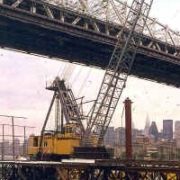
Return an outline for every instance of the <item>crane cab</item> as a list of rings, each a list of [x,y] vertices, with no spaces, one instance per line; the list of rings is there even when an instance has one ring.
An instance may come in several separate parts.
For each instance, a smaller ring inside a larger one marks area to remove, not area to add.
[[[70,124],[66,124],[61,132],[55,133],[51,131],[48,131],[44,132],[42,139],[42,145],[40,148],[40,140],[41,136],[37,136],[33,135],[30,136],[29,141],[28,153],[31,159],[35,159],[52,160],[59,160],[62,158],[67,158],[72,157],[74,150],[75,147],[79,147],[80,145],[81,135],[79,130],[78,129],[76,124],[74,123],[68,123]]]

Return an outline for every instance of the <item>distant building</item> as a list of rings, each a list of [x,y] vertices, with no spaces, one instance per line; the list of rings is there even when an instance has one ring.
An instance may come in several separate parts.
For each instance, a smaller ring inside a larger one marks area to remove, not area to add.
[[[136,143],[141,144],[145,144],[149,143],[149,138],[143,135],[140,135],[136,137]]]
[[[125,146],[126,137],[125,136],[125,127],[116,127],[118,128],[112,127],[108,127],[107,131],[104,138],[104,144],[106,144],[108,146]],[[135,142],[137,136],[142,134],[142,130],[134,129],[132,129],[132,142]]]
[[[174,135],[175,139],[176,139],[180,138],[180,121],[175,121]]]
[[[159,137],[159,134],[156,123],[153,121],[151,124],[150,128],[149,129],[149,136],[155,139],[153,140],[156,142],[157,142]]]
[[[107,131],[104,138],[104,143],[109,146],[110,146],[114,145],[115,141],[115,132],[114,127],[108,127]]]
[[[121,146],[125,146],[126,138],[125,131],[125,127],[119,127],[115,129],[115,145]],[[132,143],[135,142],[136,142],[136,137],[141,134],[142,134],[142,130],[134,129],[132,129]]]
[[[163,120],[163,138],[170,141],[171,140],[173,139],[173,120],[168,120],[170,119],[166,120]]]
[[[179,154],[177,150],[176,145],[174,141],[160,141],[158,145],[157,146],[159,155],[159,159],[162,160],[168,161],[169,160],[175,160],[179,159],[178,154]]]
[[[136,142],[137,135],[138,136],[143,134],[143,130],[133,129],[132,130],[132,141],[133,143]]]
[[[115,129],[115,145],[119,145],[120,146],[125,145],[125,128],[123,127],[119,127]]]
[[[143,131],[143,135],[147,137],[149,136],[149,132],[150,124],[149,116],[147,114],[146,120],[145,127]]]
[[[174,137],[176,141],[176,147],[179,148],[180,148],[180,121],[175,121],[174,135]]]
[[[133,149],[133,153],[136,159],[144,159],[144,157],[146,153],[148,144],[149,144],[149,138],[147,136],[143,135],[138,135],[136,138],[136,142],[133,143],[133,147],[132,147]]]

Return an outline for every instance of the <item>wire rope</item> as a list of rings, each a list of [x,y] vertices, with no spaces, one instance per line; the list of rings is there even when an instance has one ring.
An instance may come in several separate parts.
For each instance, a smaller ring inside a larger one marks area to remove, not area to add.
[[[81,72],[82,74],[83,67],[81,65],[77,71],[76,76],[75,74],[71,81],[71,85],[73,86],[73,84],[77,81],[78,77],[80,77]],[[77,69],[76,66],[75,68]]]
[[[78,96],[79,97],[82,92],[83,89],[86,83],[86,82],[90,75],[92,70],[92,68],[89,68],[87,72],[87,74],[84,79],[78,93],[77,92]]]

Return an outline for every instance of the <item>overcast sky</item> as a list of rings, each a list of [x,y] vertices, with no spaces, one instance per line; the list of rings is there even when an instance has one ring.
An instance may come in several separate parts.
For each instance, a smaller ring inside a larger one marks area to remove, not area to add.
[[[66,74],[66,78],[70,81],[69,84],[74,91],[77,97],[85,95],[85,100],[90,100],[95,99],[95,95],[97,92],[103,76],[103,71],[86,67],[77,66],[60,61],[50,60],[46,58],[19,53],[17,52],[0,49],[0,114],[20,116],[27,117],[28,120],[16,119],[16,124],[21,124],[29,126],[35,126],[38,133],[39,132],[44,121],[52,96],[52,92],[45,89],[46,83],[58,76]],[[163,119],[167,119],[180,120],[180,106],[179,89],[160,84],[131,77],[128,80],[126,89],[124,91],[111,124],[116,127],[124,125],[124,119],[121,119],[122,113],[123,102],[127,96],[133,101],[132,107],[133,111],[133,121],[136,128],[143,129],[145,125],[146,116],[149,116],[150,121],[155,121],[158,126],[158,130],[162,130],[162,123]],[[155,17],[164,24],[171,25],[169,26],[176,30],[180,30],[180,26],[179,22],[180,16],[180,2],[177,0],[154,0],[153,8],[151,12],[151,16]],[[10,119],[0,117],[0,123],[9,122],[10,124]],[[70,73],[65,73],[67,68]]]

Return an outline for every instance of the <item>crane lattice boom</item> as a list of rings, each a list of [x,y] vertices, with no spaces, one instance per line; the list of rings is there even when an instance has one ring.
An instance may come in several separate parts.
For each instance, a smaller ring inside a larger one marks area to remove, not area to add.
[[[133,0],[132,4],[125,22],[124,27],[119,34],[117,42],[113,52],[108,66],[105,72],[105,74],[98,94],[97,99],[94,104],[92,112],[88,122],[82,142],[83,145],[87,146],[91,144],[91,140],[89,138],[91,133],[95,133],[98,138],[98,145],[102,145],[103,143],[104,136],[110,123],[116,107],[125,86],[126,81],[131,69],[132,65],[134,61],[135,55],[140,42],[141,35],[145,26],[152,4],[153,0]],[[123,34],[127,34],[125,41],[122,42],[122,38]]]
[[[64,80],[60,80],[59,77],[56,77],[52,84],[46,89],[54,91],[54,94],[45,120],[41,131],[40,146],[40,152],[42,148],[43,137],[49,116],[52,109],[52,107],[55,101],[56,101],[56,111],[55,128],[56,134],[59,130],[60,123],[59,121],[60,117],[59,112],[60,114],[60,104],[62,109],[61,114],[62,112],[65,118],[66,122],[67,123],[72,123],[72,122],[77,124],[77,129],[79,126],[81,134],[82,133],[84,133],[84,128],[82,122],[82,114],[72,91],[72,90],[66,87]]]

